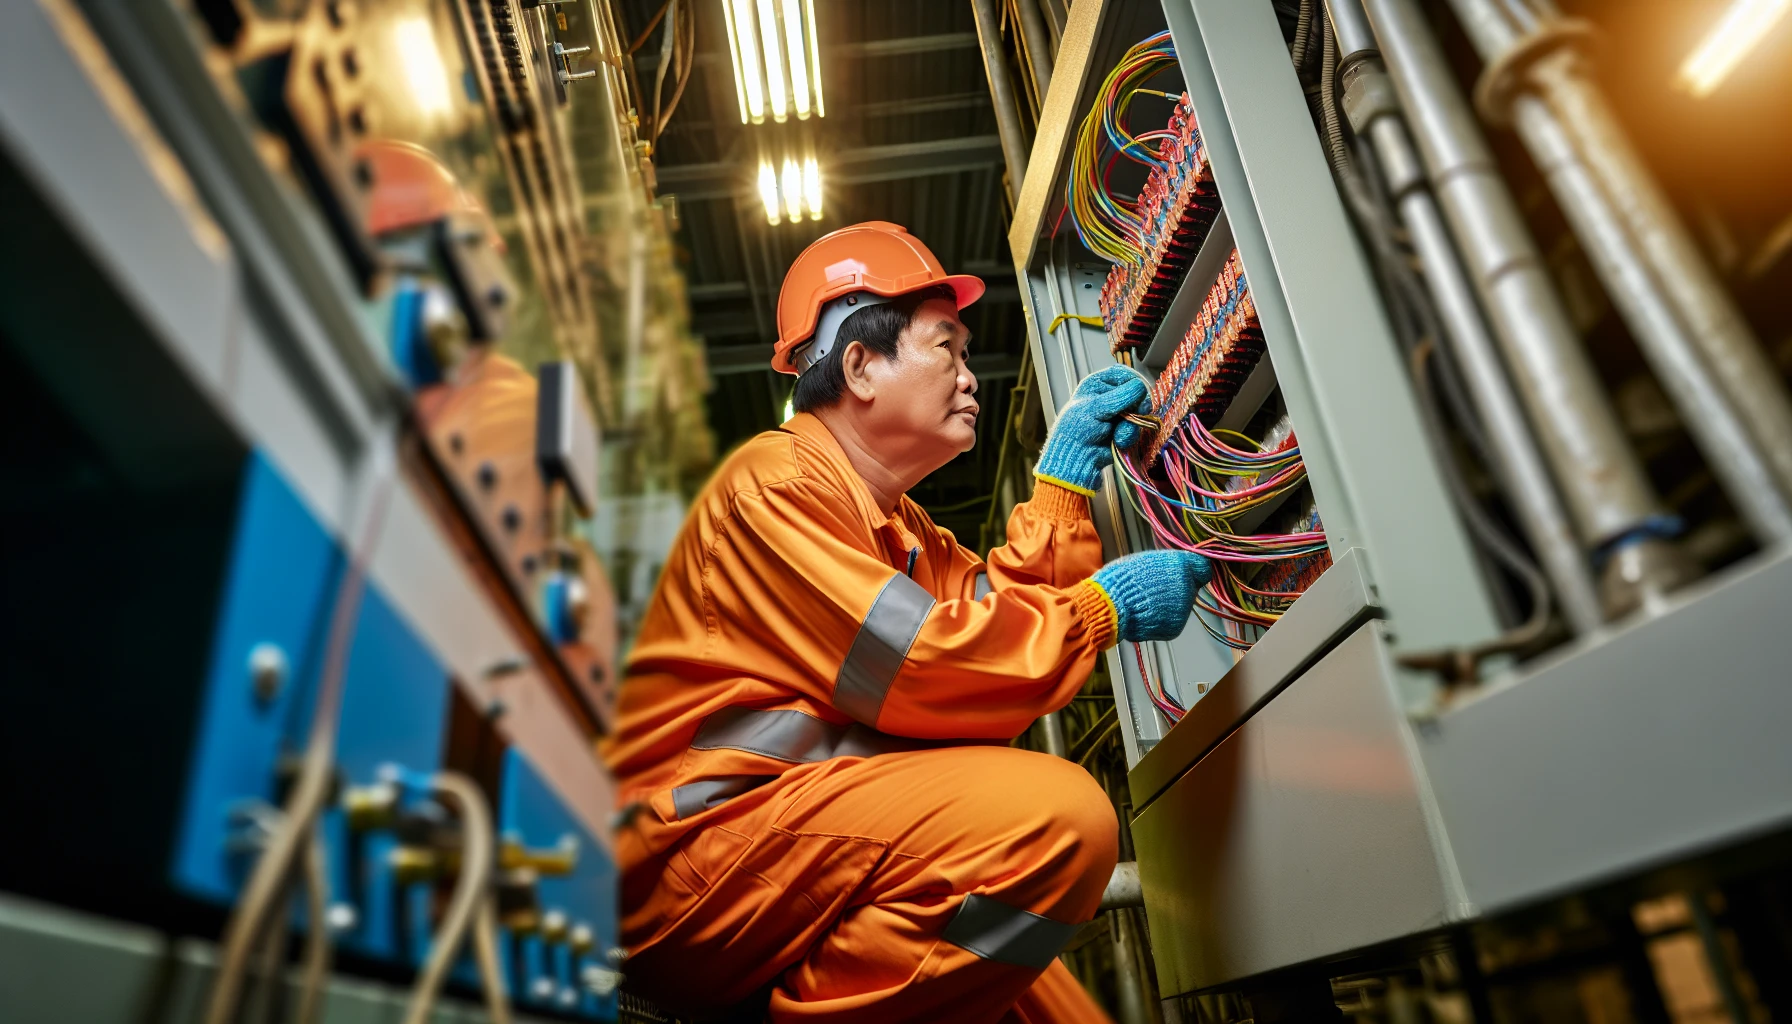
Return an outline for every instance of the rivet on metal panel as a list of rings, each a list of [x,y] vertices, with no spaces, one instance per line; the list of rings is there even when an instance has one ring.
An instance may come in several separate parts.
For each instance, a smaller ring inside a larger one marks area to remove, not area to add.
[[[258,702],[264,705],[271,704],[278,696],[291,671],[287,655],[281,647],[272,643],[260,643],[249,652],[248,669],[255,696]]]

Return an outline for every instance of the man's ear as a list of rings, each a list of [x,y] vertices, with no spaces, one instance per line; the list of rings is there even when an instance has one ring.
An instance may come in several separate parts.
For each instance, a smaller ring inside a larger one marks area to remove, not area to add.
[[[841,366],[846,388],[859,400],[869,402],[875,397],[876,387],[870,373],[871,364],[878,357],[861,341],[855,340],[848,343],[842,354]]]

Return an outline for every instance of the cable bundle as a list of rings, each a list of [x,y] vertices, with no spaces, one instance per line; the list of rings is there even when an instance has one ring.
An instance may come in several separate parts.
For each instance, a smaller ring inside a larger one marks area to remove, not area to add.
[[[1200,311],[1152,388],[1152,406],[1162,418],[1163,425],[1147,451],[1146,465],[1155,465],[1165,442],[1191,411],[1206,423],[1215,422],[1263,355],[1264,345],[1261,329],[1236,250],[1233,251],[1208,294]]]
[[[1113,350],[1148,346],[1219,211],[1220,202],[1189,98],[1183,94],[1156,150],[1159,158],[1134,204],[1142,230],[1140,262],[1120,262],[1110,270],[1101,294],[1100,306]]]

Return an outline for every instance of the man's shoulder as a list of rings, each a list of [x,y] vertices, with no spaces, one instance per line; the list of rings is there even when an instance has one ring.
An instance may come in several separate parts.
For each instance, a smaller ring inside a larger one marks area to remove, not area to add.
[[[730,505],[737,496],[757,494],[773,488],[788,487],[816,487],[829,491],[839,490],[838,470],[824,449],[812,440],[792,431],[773,429],[759,434],[740,444],[719,466],[707,489],[708,494],[722,505]]]

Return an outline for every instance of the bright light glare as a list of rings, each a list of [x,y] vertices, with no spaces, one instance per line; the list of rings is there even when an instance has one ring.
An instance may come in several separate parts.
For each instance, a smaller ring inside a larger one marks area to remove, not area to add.
[[[1792,0],[1735,0],[1723,16],[1682,66],[1680,76],[1682,84],[1696,97],[1708,96],[1723,82],[1736,66],[1770,31],[1792,6]]]
[[[787,422],[794,417],[795,413],[793,401],[795,396],[790,397],[784,405],[783,414],[783,421]]]
[[[759,36],[764,48],[766,81],[774,121],[781,122],[786,121],[788,110],[785,70],[781,43],[779,41],[773,0],[758,0],[759,22]]]
[[[784,200],[785,211],[790,220],[794,222],[801,220],[803,197],[803,185],[802,172],[794,159],[786,158],[783,165],[781,186]]]
[[[733,4],[728,0],[722,0],[722,7],[725,15],[727,35],[730,51],[740,116],[742,124],[746,124],[750,121],[744,84],[741,57],[741,48],[738,43]]]
[[[782,9],[794,108],[799,119],[807,120],[811,112],[811,104],[808,69],[803,40],[803,14],[799,0],[783,0]]]
[[[819,61],[819,39],[815,25],[813,0],[804,0],[805,6],[807,37],[809,41],[808,51],[809,67],[816,116],[825,117],[825,107],[822,94],[821,71]]]
[[[732,0],[732,20],[736,33],[729,40],[741,69],[745,95],[745,105],[752,123],[763,123],[765,115],[765,102],[758,40],[754,28],[752,0]]]
[[[822,216],[822,196],[821,179],[818,164],[814,157],[809,157],[803,163],[803,189],[805,202],[808,208],[810,220],[819,221]]]
[[[426,118],[446,115],[453,111],[449,81],[431,25],[423,16],[401,18],[394,23],[394,39],[411,93],[419,111]]]
[[[780,206],[778,192],[777,175],[769,161],[762,160],[759,167],[758,186],[761,200],[764,206],[769,224],[775,226],[781,223]]]

